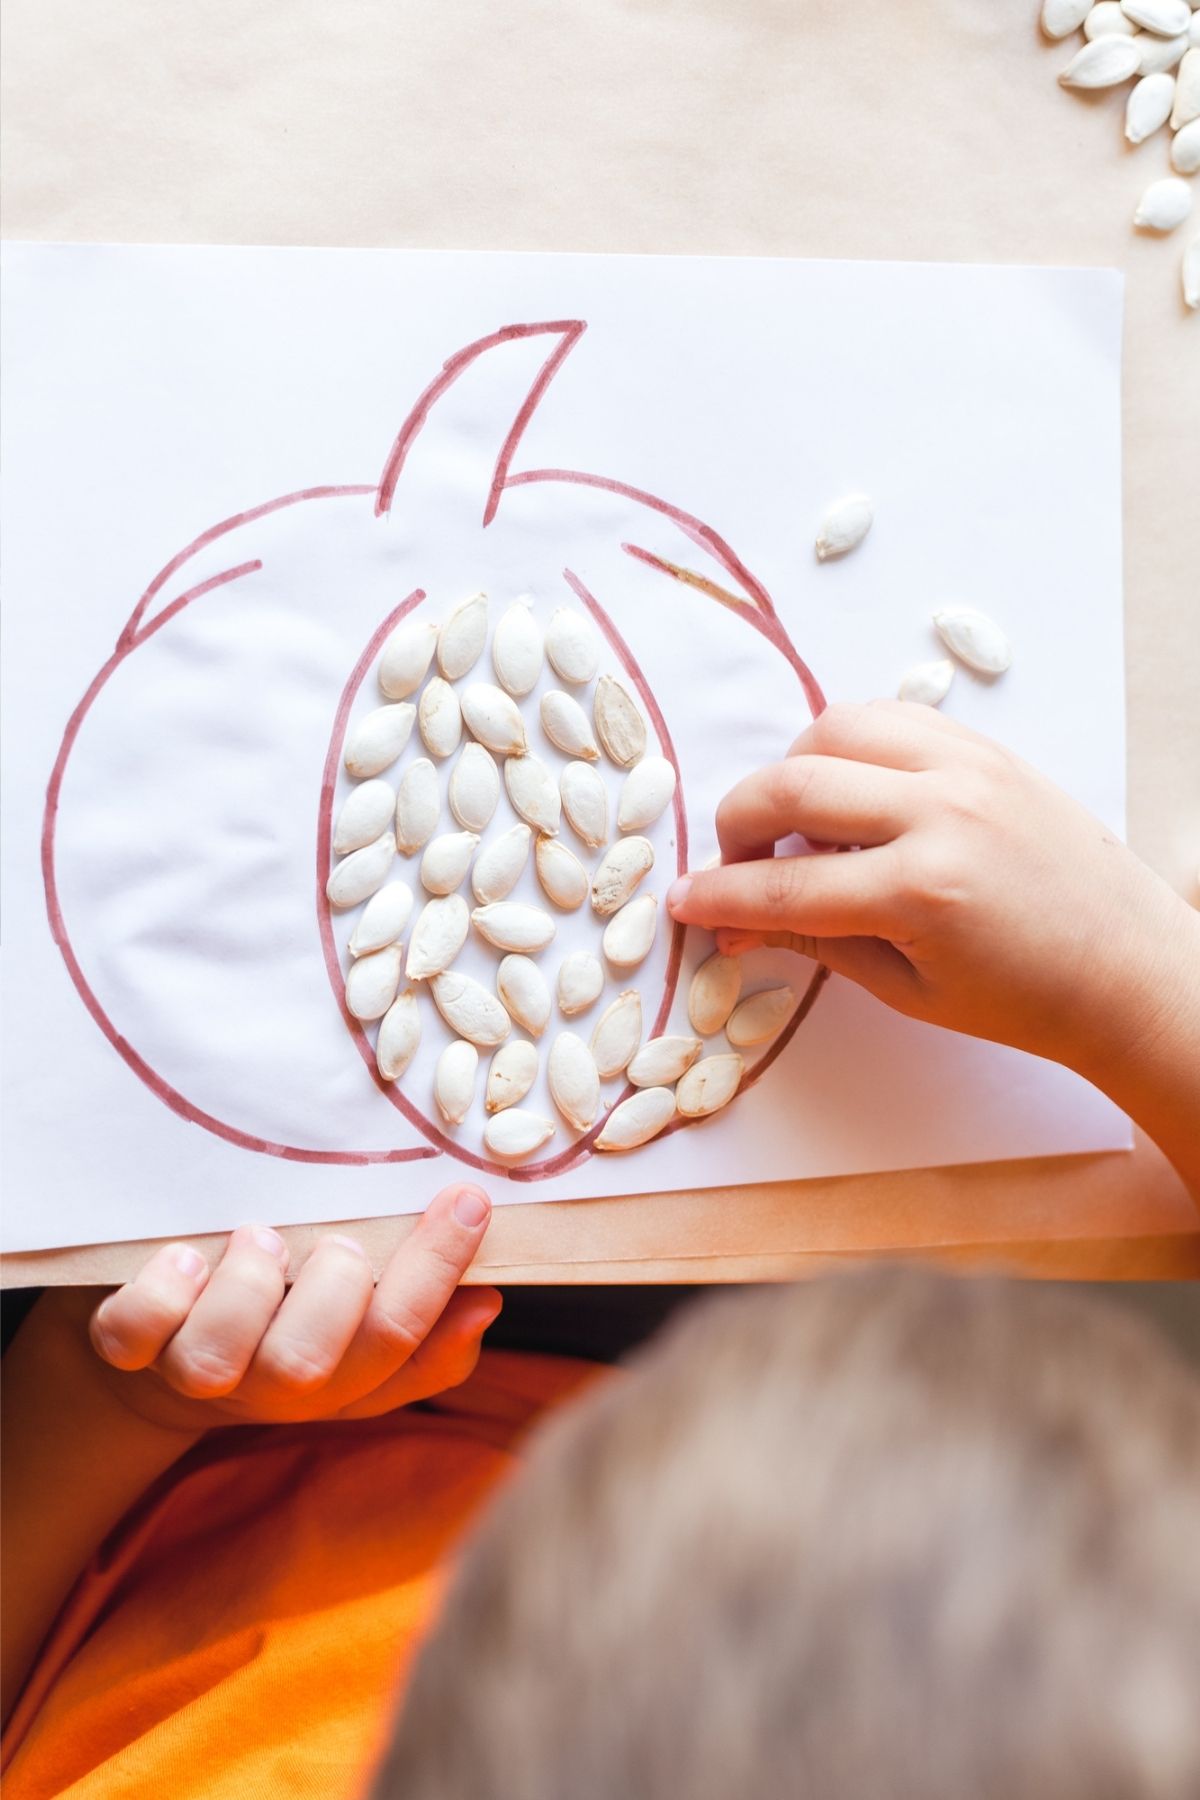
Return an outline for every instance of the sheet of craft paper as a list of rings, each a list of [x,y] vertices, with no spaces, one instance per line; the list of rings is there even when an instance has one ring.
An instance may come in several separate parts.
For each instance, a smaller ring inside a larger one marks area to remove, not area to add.
[[[929,615],[942,604],[974,604],[1001,621],[1016,647],[1013,668],[998,681],[958,672],[944,712],[1009,743],[1120,831],[1123,813],[1118,277],[1098,271],[740,260],[270,249],[9,246],[4,259],[5,1240],[13,1249],[218,1229],[251,1215],[286,1222],[414,1211],[454,1175],[480,1170],[496,1200],[566,1199],[1129,1146],[1128,1122],[1090,1087],[1054,1065],[899,1018],[851,984],[777,952],[746,959],[745,989],[790,985],[793,1015],[775,1043],[747,1051],[747,1085],[729,1109],[624,1156],[602,1156],[565,1123],[525,1167],[505,1174],[482,1149],[484,1052],[475,1103],[461,1126],[447,1126],[432,1102],[433,1065],[451,1034],[424,998],[422,1048],[399,1083],[376,1079],[371,1040],[343,1008],[350,916],[324,904],[331,821],[351,785],[340,764],[345,734],[377,703],[377,649],[395,617],[441,618],[469,592],[486,588],[494,618],[523,594],[543,624],[564,604],[594,620],[604,670],[628,683],[681,778],[678,801],[653,828],[652,890],[713,854],[715,804],[737,777],[782,754],[822,701],[890,694],[907,666],[940,653]],[[627,986],[641,993],[646,1030],[685,1030],[687,985],[712,940],[672,931],[661,910],[654,950],[635,972],[614,972],[579,1033]],[[873,496],[877,524],[852,557],[819,566],[811,545],[822,506],[850,488]],[[551,978],[568,951],[599,948],[601,924],[585,904],[540,958]],[[548,1025],[529,1109],[554,1119],[544,1069],[560,1017]],[[455,966],[490,982],[497,957],[473,939]],[[535,733],[546,674],[525,706]],[[614,811],[621,774],[601,759]],[[538,899],[531,872],[512,897]],[[415,862],[393,870],[419,891]]]

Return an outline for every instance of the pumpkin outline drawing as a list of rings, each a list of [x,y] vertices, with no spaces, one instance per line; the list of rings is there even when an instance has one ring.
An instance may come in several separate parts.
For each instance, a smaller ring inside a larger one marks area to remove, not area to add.
[[[564,468],[510,470],[522,437],[545,393],[587,328],[584,320],[572,319],[509,325],[473,341],[449,358],[414,403],[391,447],[378,483],[312,486],[282,496],[212,525],[166,563],[140,597],[108,657],[69,717],[48,783],[41,843],[43,880],[50,931],[83,1005],[108,1042],[142,1083],[177,1115],[242,1149],[301,1163],[354,1166],[423,1160],[443,1155],[490,1175],[528,1183],[564,1174],[593,1154],[592,1144],[612,1110],[634,1090],[626,1084],[588,1132],[552,1155],[517,1167],[496,1162],[450,1137],[398,1087],[379,1076],[370,1039],[345,1007],[343,974],[324,887],[332,864],[331,839],[335,786],[349,711],[390,630],[428,598],[417,586],[377,625],[342,690],[324,763],[315,834],[315,917],[327,972],[341,1016],[376,1085],[426,1141],[422,1144],[364,1150],[311,1148],[253,1134],[200,1107],[161,1073],[121,1031],[89,980],[73,944],[59,890],[58,833],[63,782],[80,732],[107,684],[129,657],[196,602],[263,569],[263,558],[251,557],[188,586],[148,617],[150,610],[194,558],[240,528],[290,507],[326,499],[373,498],[376,519],[390,514],[409,454],[435,404],[488,351],[517,340],[547,337],[554,340],[501,444],[484,502],[482,528],[492,525],[507,491],[537,483],[561,483],[611,493],[675,527],[722,570],[729,588],[640,544],[622,540],[620,550],[638,562],[728,608],[765,639],[793,669],[813,718],[826,704],[817,682],[792,643],[766,590],[719,534],[694,516],[642,489],[604,476]],[[688,841],[684,781],[667,723],[635,656],[599,600],[569,565],[561,573],[569,592],[594,622],[639,694],[663,750],[678,772],[674,806],[678,869],[686,868]],[[815,1003],[829,971],[816,967],[783,1030],[744,1074],[733,1101],[755,1084],[782,1054]],[[682,964],[685,929],[672,921],[666,976],[650,1037],[665,1029],[675,998]],[[660,1136],[704,1122],[677,1116]]]

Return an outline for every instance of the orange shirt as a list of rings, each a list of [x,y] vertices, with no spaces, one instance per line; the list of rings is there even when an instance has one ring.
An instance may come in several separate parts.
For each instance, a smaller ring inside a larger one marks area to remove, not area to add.
[[[211,1434],[142,1499],[86,1569],[44,1646],[5,1735],[5,1800],[142,1800],[314,1800],[360,1793],[388,1727],[397,1689],[437,1603],[455,1546],[482,1503],[514,1466],[520,1439],[542,1413],[599,1373],[593,1364],[509,1352],[485,1352],[472,1380],[430,1405],[360,1422],[229,1430]]]

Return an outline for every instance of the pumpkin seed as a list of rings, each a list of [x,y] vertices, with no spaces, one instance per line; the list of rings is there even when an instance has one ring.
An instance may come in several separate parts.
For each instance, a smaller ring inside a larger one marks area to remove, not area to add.
[[[559,678],[574,685],[583,685],[591,682],[597,673],[599,658],[599,647],[593,627],[582,615],[568,608],[560,608],[552,615],[546,634],[545,651],[552,668]]]
[[[675,1098],[671,1089],[664,1087],[648,1087],[639,1090],[614,1107],[594,1141],[596,1151],[614,1152],[637,1148],[659,1134],[676,1115]]]
[[[1191,210],[1192,198],[1190,186],[1183,178],[1171,176],[1152,183],[1144,190],[1134,215],[1134,226],[1164,234],[1173,230],[1187,218]]]
[[[487,637],[488,611],[486,594],[478,593],[459,603],[452,611],[441,628],[437,648],[438,665],[441,675],[448,681],[458,680],[472,668],[482,653]]]
[[[1200,118],[1183,126],[1174,135],[1170,150],[1170,158],[1173,169],[1180,175],[1190,175],[1200,170]]]
[[[1122,11],[1133,24],[1162,37],[1170,38],[1188,30],[1191,9],[1187,0],[1120,0]]]
[[[688,1015],[694,1031],[702,1037],[712,1036],[723,1028],[739,998],[742,981],[742,967],[739,959],[716,953],[699,966],[691,980],[688,1002]]]
[[[429,669],[438,642],[439,628],[433,621],[410,617],[395,628],[384,644],[378,669],[379,686],[386,697],[393,700],[405,699],[420,687]]]
[[[654,849],[647,838],[639,836],[630,836],[619,840],[609,849],[596,870],[591,883],[591,898],[593,909],[602,916],[613,914],[627,902],[637,887],[654,865]]]
[[[480,840],[476,834],[469,832],[443,833],[433,838],[425,849],[420,866],[420,876],[423,885],[429,893],[440,896],[449,895],[459,887],[466,875]]]
[[[492,653],[493,666],[500,685],[511,695],[520,699],[532,691],[541,673],[543,660],[542,634],[531,609],[532,603],[529,596],[523,596],[513,603],[501,617],[493,636]]]
[[[1122,10],[1118,0],[1101,0],[1091,7],[1084,21],[1083,27],[1084,35],[1089,41],[1105,35],[1135,35],[1137,29]]]
[[[397,1080],[405,1074],[419,1046],[421,1037],[420,1014],[415,991],[409,987],[399,996],[385,1014],[380,1024],[376,1045],[377,1066],[382,1079],[389,1081]]]
[[[1143,75],[1169,71],[1177,66],[1188,49],[1189,36],[1185,33],[1171,39],[1165,39],[1147,32],[1138,32],[1133,40],[1139,51],[1139,73]]]
[[[760,991],[748,996],[734,1009],[726,1025],[726,1035],[730,1045],[740,1048],[759,1044],[774,1038],[791,1016],[795,1003],[795,996],[792,990],[786,987]]]
[[[583,709],[574,698],[560,690],[549,690],[542,697],[540,704],[540,716],[543,730],[552,743],[566,755],[591,762],[598,761],[600,753]]]
[[[351,853],[334,868],[327,881],[326,894],[331,907],[343,910],[362,902],[382,886],[395,861],[395,841],[390,829],[371,843]]]
[[[551,1009],[551,995],[544,976],[535,962],[527,956],[511,954],[503,958],[497,971],[497,990],[501,1000],[514,1020],[533,1036],[540,1036],[548,1021]]]
[[[409,980],[422,980],[439,974],[452,964],[466,941],[470,917],[466,902],[459,894],[452,894],[427,901],[418,917],[410,938],[406,970]]]
[[[481,1048],[490,1048],[505,1040],[511,1028],[509,1017],[501,1001],[481,983],[455,969],[435,974],[430,983],[435,1004],[447,1024],[462,1037]]]
[[[823,561],[846,554],[861,543],[870,529],[873,521],[873,508],[870,499],[862,493],[852,493],[832,502],[826,509],[819,524],[815,547],[818,560]]]
[[[522,714],[514,699],[502,689],[491,684],[478,682],[469,685],[462,694],[462,714],[471,733],[488,749],[505,756],[522,754],[526,747],[526,734]]]
[[[444,1048],[437,1061],[434,1080],[434,1099],[446,1124],[457,1125],[463,1122],[473,1102],[479,1057],[477,1048],[471,1043],[459,1038]]]
[[[618,767],[631,767],[645,752],[647,735],[645,723],[635,702],[623,685],[610,675],[603,675],[597,683],[593,703],[593,720],[597,736],[607,755]]]
[[[948,659],[942,659],[917,665],[910,669],[901,680],[898,691],[898,698],[904,701],[934,706],[938,705],[948,692],[954,676],[954,664]]]
[[[645,959],[654,943],[657,923],[657,897],[644,894],[633,899],[612,916],[603,934],[602,947],[607,960],[616,968],[625,969],[636,967]]]
[[[1059,84],[1065,87],[1087,90],[1119,85],[1140,71],[1141,53],[1135,38],[1111,35],[1100,37],[1082,47],[1058,76]]]
[[[559,968],[556,985],[558,1003],[563,1015],[570,1017],[586,1011],[598,998],[605,984],[604,971],[597,957],[591,951],[576,951],[567,956]]]
[[[343,752],[344,766],[350,775],[359,779],[377,776],[401,755],[410,738],[417,710],[410,704],[400,703],[376,708],[365,715],[349,733]]]
[[[555,1127],[553,1121],[532,1114],[518,1107],[511,1107],[495,1114],[486,1124],[483,1135],[485,1146],[490,1154],[502,1161],[514,1161],[524,1159],[538,1149],[554,1135]]]
[[[442,677],[434,677],[422,692],[418,706],[418,721],[421,737],[431,755],[443,760],[453,754],[461,742],[462,718],[459,700],[453,688]]]
[[[413,904],[413,892],[403,881],[395,880],[380,888],[368,902],[357,922],[347,946],[352,957],[367,954],[400,940],[411,916]]]
[[[701,1038],[680,1035],[675,1035],[651,1039],[638,1050],[625,1071],[627,1080],[636,1087],[667,1086],[677,1081],[696,1060],[703,1048]]]
[[[510,801],[518,815],[537,831],[549,836],[557,835],[561,814],[561,804],[558,789],[546,765],[532,754],[508,757],[504,765],[504,780]]]
[[[471,916],[476,929],[487,942],[504,951],[526,954],[541,951],[553,938],[557,929],[553,918],[538,907],[508,900],[477,907]]]
[[[595,1025],[591,1040],[591,1054],[601,1078],[610,1079],[622,1073],[637,1052],[641,1041],[643,1025],[641,999],[638,990],[628,989],[607,1007]]]
[[[596,1064],[591,1052],[581,1038],[570,1032],[562,1032],[553,1040],[548,1059],[548,1084],[552,1100],[565,1121],[578,1131],[586,1131],[593,1124],[600,1107],[600,1082]]]
[[[1172,75],[1165,73],[1145,75],[1132,88],[1127,99],[1125,119],[1125,136],[1129,142],[1136,145],[1144,141],[1166,123],[1172,108],[1175,83]]]
[[[589,886],[589,876],[582,863],[559,839],[539,836],[535,846],[535,864],[539,883],[549,899],[565,911],[576,911],[587,897]]]
[[[674,797],[677,781],[676,771],[673,764],[662,756],[645,756],[635,765],[623,782],[618,807],[618,829],[623,832],[635,832],[645,830],[660,818]]]
[[[933,623],[946,645],[961,661],[974,670],[986,673],[1002,673],[1011,665],[1012,655],[1008,640],[998,626],[982,612],[966,607],[947,608],[933,615]]]
[[[394,1001],[399,983],[402,964],[401,946],[393,944],[353,960],[346,978],[345,993],[347,1008],[356,1019],[367,1022],[382,1018]]]
[[[529,1092],[538,1074],[539,1058],[536,1046],[525,1039],[514,1039],[502,1045],[492,1058],[488,1076],[485,1097],[485,1109],[488,1114],[493,1114],[519,1103]]]
[[[437,773],[433,764],[426,758],[419,758],[409,765],[401,779],[397,794],[395,836],[398,849],[405,855],[412,855],[426,843],[436,830],[440,811],[440,802]]]
[[[676,1086],[675,1095],[677,1109],[681,1115],[690,1118],[705,1117],[717,1111],[733,1098],[741,1082],[744,1066],[742,1056],[735,1054],[721,1054],[700,1059],[687,1071]]]
[[[1051,39],[1059,40],[1070,35],[1082,25],[1091,8],[1091,0],[1043,0],[1040,20],[1043,33]]]
[[[482,833],[493,817],[499,800],[500,786],[499,772],[493,758],[481,744],[469,741],[461,751],[450,778],[448,794],[450,809],[455,819],[464,830]]]
[[[472,891],[479,904],[489,904],[504,899],[517,883],[527,863],[532,835],[529,825],[522,823],[509,829],[487,846],[477,858],[472,875]]]
[[[395,805],[395,792],[387,781],[375,779],[361,782],[352,789],[340,808],[332,835],[332,849],[336,855],[345,855],[375,840],[390,823]]]
[[[597,848],[606,842],[608,831],[608,800],[604,782],[595,768],[585,762],[570,762],[562,771],[560,786],[562,808],[572,829],[581,840],[591,848]]]

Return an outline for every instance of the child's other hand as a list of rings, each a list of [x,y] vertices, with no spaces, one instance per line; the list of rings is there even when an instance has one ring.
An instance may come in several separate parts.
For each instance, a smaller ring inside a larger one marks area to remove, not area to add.
[[[134,1280],[105,1299],[92,1313],[88,1328],[110,1390],[129,1409],[164,1429],[194,1434],[219,1425],[371,1417],[466,1380],[477,1362],[482,1334],[501,1308],[496,1289],[457,1285],[482,1243],[491,1205],[478,1188],[455,1186],[440,1193],[374,1283],[370,1262],[353,1240],[333,1234],[320,1238],[289,1291],[285,1288],[286,1246],[270,1229],[247,1226],[236,1229],[212,1274],[198,1253],[179,1243],[158,1250]],[[85,1289],[62,1301],[92,1308]]]
[[[852,978],[902,1013],[982,1037],[1003,1041],[1087,1070],[1117,1036],[1125,1050],[1143,1034],[1153,1037],[1174,1000],[1181,952],[1198,933],[1192,910],[1080,806],[1003,747],[921,705],[882,702],[832,705],[799,737],[787,760],[742,780],[720,805],[717,822],[724,866],[677,882],[668,902],[675,919],[716,929],[719,947],[734,954],[763,941],[789,946]],[[793,833],[827,846],[854,846],[852,853],[775,857],[775,845]]]

